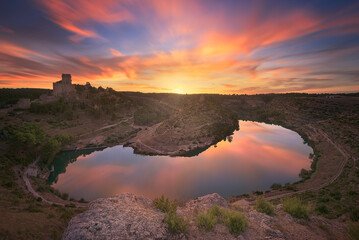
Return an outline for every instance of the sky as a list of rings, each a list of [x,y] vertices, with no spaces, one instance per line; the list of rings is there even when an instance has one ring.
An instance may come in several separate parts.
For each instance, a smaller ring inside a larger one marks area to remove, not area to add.
[[[359,92],[359,1],[303,0],[299,1],[285,0],[250,1],[232,0],[17,0],[1,0],[0,5],[0,87],[11,88],[52,88],[52,82],[60,80],[62,72],[72,74],[73,83],[82,84],[89,82],[94,86],[109,87],[121,91],[240,94],[297,92],[318,93]]]

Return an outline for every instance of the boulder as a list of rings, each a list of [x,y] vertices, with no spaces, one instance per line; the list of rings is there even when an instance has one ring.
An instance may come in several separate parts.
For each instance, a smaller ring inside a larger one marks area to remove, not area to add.
[[[89,210],[74,217],[70,222],[63,236],[63,240],[71,240],[102,239],[168,239],[167,225],[164,222],[165,214],[157,209],[155,209],[151,200],[141,196],[137,196],[131,193],[124,193],[108,198],[104,198],[96,200],[90,203]]]

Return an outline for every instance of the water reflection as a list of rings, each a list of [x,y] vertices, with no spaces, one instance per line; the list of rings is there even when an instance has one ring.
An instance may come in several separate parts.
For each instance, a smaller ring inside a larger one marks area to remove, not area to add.
[[[133,148],[117,146],[94,152],[88,155],[78,154],[77,160],[73,162],[74,156],[58,155],[54,162],[55,173],[49,179],[54,187],[76,199],[84,198],[90,200],[123,192],[131,192],[152,198],[164,194],[174,199],[188,199],[215,192],[225,197],[251,192],[257,190],[266,190],[275,182],[280,183],[293,182],[297,180],[300,169],[310,167],[310,161],[308,156],[313,150],[305,144],[298,134],[282,127],[263,123],[240,121],[240,130],[226,140],[218,143],[216,148],[212,146],[197,156],[191,157],[147,156],[133,154]]]

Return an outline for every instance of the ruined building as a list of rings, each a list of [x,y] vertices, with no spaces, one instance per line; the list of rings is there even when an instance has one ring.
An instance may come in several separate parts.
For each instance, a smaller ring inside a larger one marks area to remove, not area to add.
[[[54,96],[65,97],[73,94],[76,92],[75,87],[72,83],[71,76],[71,74],[62,74],[62,80],[53,83],[53,94]]]

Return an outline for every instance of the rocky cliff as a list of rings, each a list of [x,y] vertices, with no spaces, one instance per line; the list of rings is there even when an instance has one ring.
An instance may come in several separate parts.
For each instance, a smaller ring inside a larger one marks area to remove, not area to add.
[[[129,193],[124,193],[113,197],[100,199],[90,202],[89,210],[73,218],[70,223],[63,236],[63,240],[88,239],[279,239],[346,239],[344,225],[338,222],[318,217],[312,217],[308,220],[297,220],[281,210],[281,205],[277,205],[276,210],[276,215],[272,216],[257,212],[253,208],[247,201],[243,200],[238,201],[232,204],[228,204],[227,201],[217,194],[211,194],[189,201],[185,204],[177,208],[177,214],[190,219],[190,224],[185,233],[174,235],[168,231],[164,213],[154,207],[152,200]],[[227,227],[221,224],[216,224],[213,230],[209,231],[198,227],[195,220],[196,215],[215,205],[242,212],[247,218],[249,225],[242,234],[238,235],[230,233]]]

